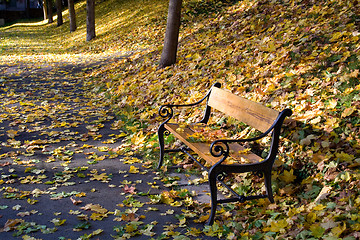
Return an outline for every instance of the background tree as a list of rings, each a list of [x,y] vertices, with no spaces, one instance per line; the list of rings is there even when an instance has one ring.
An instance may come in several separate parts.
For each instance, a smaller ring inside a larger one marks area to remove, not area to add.
[[[70,32],[74,32],[75,31],[77,27],[76,22],[76,17],[74,4],[74,0],[68,0],[69,13],[70,27]]]
[[[86,18],[87,32],[86,41],[89,41],[96,37],[95,30],[95,0],[87,0],[87,8],[86,6],[87,12],[87,20]]]
[[[163,49],[160,62],[160,67],[164,67],[169,66],[175,64],[176,60],[176,56],[178,44],[178,39],[181,20],[181,12],[182,0],[170,0],[169,3],[168,15],[167,24]]]
[[[53,4],[52,0],[46,0],[47,2],[47,13],[48,23],[53,23]]]
[[[43,1],[43,8],[44,20],[48,19],[48,13],[47,4],[47,0],[43,0],[42,3]]]
[[[61,26],[63,24],[62,11],[62,0],[56,0],[57,17],[57,26]]]

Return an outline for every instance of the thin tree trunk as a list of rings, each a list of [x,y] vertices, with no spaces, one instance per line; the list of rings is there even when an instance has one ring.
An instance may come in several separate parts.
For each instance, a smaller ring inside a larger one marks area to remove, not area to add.
[[[53,5],[52,0],[47,0],[47,4],[48,16],[48,23],[53,23],[53,9],[52,11]]]
[[[179,32],[181,20],[181,12],[182,0],[170,0],[169,3],[168,15],[166,31],[165,36],[164,45],[160,61],[160,67],[164,67],[172,65],[176,63],[176,58],[178,43]]]
[[[47,5],[47,0],[43,0],[43,6],[44,20],[48,19],[48,11],[47,7],[48,3]]]
[[[77,27],[76,22],[76,17],[74,5],[74,0],[68,0],[69,13],[70,25],[70,32],[74,32],[75,31]]]
[[[30,18],[30,0],[26,0],[26,17],[29,18]]]
[[[56,0],[57,17],[57,26],[61,26],[63,24],[62,9],[62,0]]]
[[[87,27],[87,32],[86,41],[89,41],[95,38],[96,34],[95,33],[95,0],[87,0],[87,8],[86,6],[87,12],[87,17],[86,21]]]

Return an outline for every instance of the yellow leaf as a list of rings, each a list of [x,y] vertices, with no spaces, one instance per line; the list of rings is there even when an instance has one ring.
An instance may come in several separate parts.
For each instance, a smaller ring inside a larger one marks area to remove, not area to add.
[[[342,119],[343,118],[350,116],[356,109],[353,107],[349,107],[351,108],[346,108],[341,115]]]
[[[274,42],[272,41],[270,41],[267,45],[267,50],[268,52],[272,52],[276,51],[276,47]]]
[[[202,215],[199,219],[195,219],[194,222],[199,223],[201,223],[207,221],[209,217],[209,215]]]
[[[310,231],[312,232],[313,236],[317,238],[321,238],[323,235],[325,231],[324,227],[323,229],[319,224],[314,224],[310,226]]]
[[[349,77],[357,78],[359,74],[359,69],[357,69],[355,70],[349,74]],[[360,85],[359,85],[356,87],[356,90],[360,90],[358,89],[357,89]]]
[[[309,223],[314,223],[315,222],[317,218],[317,214],[313,212],[310,212],[306,217],[306,221]]]
[[[139,159],[134,157],[124,157],[123,159],[125,164],[141,163],[142,163],[142,160]]]
[[[312,209],[318,211],[322,210],[326,208],[327,207],[321,204],[317,205]]]
[[[332,35],[332,39],[331,37],[330,41],[333,42],[339,39],[339,38],[344,34],[340,32],[336,32]]]
[[[340,152],[342,153],[337,153],[335,154],[338,160],[340,160],[342,162],[347,162],[352,163],[352,162],[355,158],[355,156],[353,155],[348,154],[344,152]]]
[[[100,221],[104,219],[103,218],[107,217],[107,214],[100,213],[96,212],[95,212],[91,214],[90,219],[95,221],[98,220]]]
[[[347,95],[354,91],[354,89],[352,88],[347,88],[346,90],[345,88],[344,94]]]
[[[296,176],[294,176],[293,171],[293,169],[292,169],[289,171],[285,170],[282,176],[280,176],[280,179],[287,183],[289,183],[293,182],[296,178]]]
[[[283,220],[275,221],[271,222],[270,231],[273,232],[279,232],[283,229],[285,229],[288,225],[287,221],[285,220],[287,219],[281,219]]]
[[[103,232],[103,230],[102,229],[98,229],[94,231],[89,235],[92,236],[98,235]]]
[[[335,99],[331,99],[333,100],[330,100],[328,104],[328,108],[331,109],[335,108],[337,105],[337,100]]]
[[[130,173],[134,174],[139,173],[139,168],[138,168],[134,166],[130,166],[129,173]]]
[[[117,138],[121,138],[127,136],[127,134],[123,132],[117,135],[114,136]]]
[[[338,226],[332,229],[331,232],[334,236],[339,237],[343,231],[344,232],[346,229],[346,225],[344,222],[343,225]]]
[[[36,200],[28,198],[27,201],[29,204],[33,205],[39,201],[37,200]]]
[[[196,53],[192,55],[192,58],[196,61],[200,61],[201,59],[201,57],[199,53]]]
[[[86,195],[86,193],[85,192],[81,192],[75,195],[77,197],[85,197]]]
[[[146,136],[144,136],[142,131],[139,132],[139,133],[135,135],[131,138],[131,142],[136,145],[139,145],[144,143],[146,138]]]
[[[337,118],[328,118],[324,124],[325,126],[326,127],[330,129],[335,129],[335,128],[339,127],[339,122]]]
[[[96,174],[95,173],[91,179],[92,180],[104,181],[107,180],[108,176],[107,177],[106,173],[102,173],[98,175]]]
[[[104,146],[100,147],[98,147],[98,150],[101,152],[106,152],[110,149],[108,147]]]
[[[8,129],[7,134],[9,138],[13,138],[18,135],[18,133],[17,135],[18,131],[12,130],[13,129],[9,130]]]
[[[56,218],[53,219],[49,222],[52,222],[55,226],[59,226],[63,225],[66,221],[66,219],[60,220],[62,219]]]

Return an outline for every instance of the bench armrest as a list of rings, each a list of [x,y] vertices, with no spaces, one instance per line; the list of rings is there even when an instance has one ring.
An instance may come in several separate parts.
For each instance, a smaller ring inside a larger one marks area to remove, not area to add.
[[[164,118],[168,118],[168,120],[166,122],[172,118],[173,116],[173,108],[184,107],[190,107],[198,105],[204,101],[206,98],[207,100],[211,92],[211,89],[203,98],[198,101],[194,103],[186,104],[165,104],[160,106],[159,111],[159,115]],[[208,117],[210,110],[207,109],[206,113],[205,111],[205,116],[202,121],[203,123],[204,119],[208,118]],[[221,85],[220,83],[216,83],[211,87],[221,87]],[[207,108],[209,108],[208,106]],[[205,121],[207,121],[206,119]]]
[[[220,165],[229,155],[229,143],[239,143],[252,142],[260,139],[268,135],[272,131],[273,131],[271,144],[270,148],[270,152],[265,160],[271,159],[275,159],[276,154],[278,147],[280,133],[281,127],[283,123],[285,118],[292,115],[292,111],[290,109],[286,109],[279,113],[277,118],[269,129],[263,133],[258,136],[252,138],[240,139],[221,139],[213,141],[210,146],[210,152],[212,156],[217,157],[223,156],[221,160],[214,165]]]

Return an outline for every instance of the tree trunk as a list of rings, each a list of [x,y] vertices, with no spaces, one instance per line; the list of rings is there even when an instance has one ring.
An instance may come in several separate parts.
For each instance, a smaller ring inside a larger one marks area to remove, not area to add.
[[[63,24],[62,9],[62,0],[56,0],[57,17],[57,26],[61,26]]]
[[[26,17],[29,18],[30,18],[30,0],[26,0]]]
[[[48,11],[47,7],[48,3],[47,5],[47,0],[43,0],[43,6],[44,20],[48,19]]]
[[[176,56],[178,44],[179,31],[180,27],[181,19],[181,12],[182,0],[170,0],[169,3],[168,15],[167,24],[163,49],[160,62],[160,67],[164,67],[172,65],[176,63]]]
[[[52,0],[47,0],[47,5],[48,19],[48,23],[53,23],[53,9],[52,11],[53,5]]]
[[[70,25],[70,32],[74,32],[75,31],[77,27],[76,22],[76,18],[74,4],[74,0],[68,0],[69,13]]]
[[[87,8],[86,6],[87,12],[87,20],[86,18],[87,32],[86,41],[89,41],[95,38],[96,34],[95,36],[95,0],[87,0]]]

